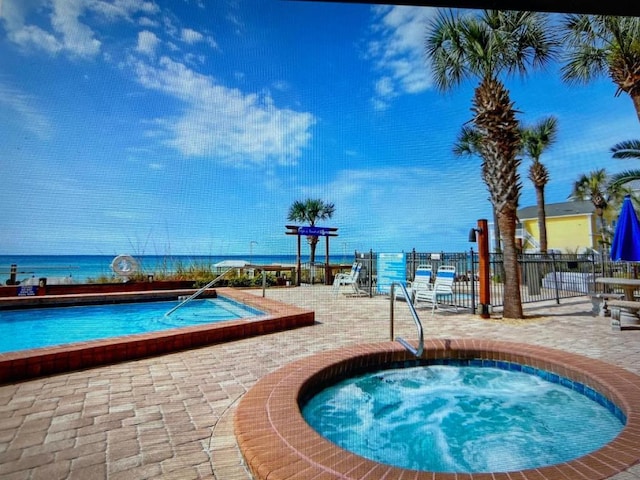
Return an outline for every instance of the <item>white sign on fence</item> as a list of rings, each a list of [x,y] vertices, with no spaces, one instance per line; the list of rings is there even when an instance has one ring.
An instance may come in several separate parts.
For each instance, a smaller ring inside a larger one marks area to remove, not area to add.
[[[390,291],[391,284],[394,282],[401,282],[406,284],[406,255],[403,253],[379,253],[377,256],[377,292],[388,294]]]

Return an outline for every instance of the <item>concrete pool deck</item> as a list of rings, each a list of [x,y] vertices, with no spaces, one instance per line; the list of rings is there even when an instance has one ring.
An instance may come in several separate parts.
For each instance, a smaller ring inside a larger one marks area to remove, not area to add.
[[[316,325],[140,360],[132,361],[0,386],[0,479],[73,478],[83,479],[214,478],[221,480],[252,479],[240,454],[233,428],[233,417],[238,401],[260,378],[286,364],[319,352],[362,343],[387,341],[389,334],[389,301],[385,298],[333,296],[330,287],[317,286],[266,290],[267,298],[315,311]],[[612,331],[609,319],[591,316],[592,304],[586,296],[561,303],[524,305],[528,319],[520,321],[484,320],[466,313],[421,313],[426,338],[474,338],[521,342],[558,349],[605,361],[640,375],[640,330]],[[396,334],[410,340],[415,339],[415,329],[406,307],[398,302],[396,313]],[[640,480],[640,464],[610,478],[616,480]],[[246,291],[260,297],[262,290]]]

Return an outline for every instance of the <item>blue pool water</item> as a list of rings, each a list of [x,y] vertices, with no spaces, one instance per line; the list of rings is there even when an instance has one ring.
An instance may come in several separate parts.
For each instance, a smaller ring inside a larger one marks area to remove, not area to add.
[[[168,301],[46,308],[11,310],[0,310],[0,353],[122,336],[218,322],[264,314],[258,310],[223,297],[212,299],[196,299],[184,305],[167,317],[165,314],[180,302]]]
[[[623,415],[602,397],[595,400],[558,382],[552,382],[528,373],[486,367],[434,365],[430,366],[386,370],[348,379],[326,389],[311,398],[302,409],[303,417],[318,432],[341,447],[375,461],[409,469],[439,472],[477,473],[520,470],[565,462],[595,450],[614,439],[623,427]]]

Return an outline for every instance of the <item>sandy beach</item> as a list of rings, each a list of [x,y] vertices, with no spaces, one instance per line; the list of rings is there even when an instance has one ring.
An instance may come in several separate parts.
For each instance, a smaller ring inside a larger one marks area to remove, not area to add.
[[[385,297],[362,297],[332,296],[331,287],[316,286],[266,290],[267,298],[315,310],[317,325],[163,356],[53,376],[0,387],[0,477],[4,479],[68,479],[213,478],[222,480],[251,479],[240,454],[233,430],[233,416],[238,400],[263,376],[294,360],[322,351],[360,343],[387,341],[389,336],[389,300]],[[428,311],[421,314],[426,338],[477,338],[523,342],[563,350],[608,362],[640,375],[640,330],[612,331],[609,319],[592,316],[590,299],[583,297],[555,303],[525,305],[526,320],[506,322],[498,318],[484,319],[465,313],[441,312],[432,317]],[[415,338],[415,329],[406,306],[397,303],[396,334],[411,340]],[[640,480],[640,465],[612,477],[616,480]],[[252,294],[262,295],[262,290],[251,290]]]

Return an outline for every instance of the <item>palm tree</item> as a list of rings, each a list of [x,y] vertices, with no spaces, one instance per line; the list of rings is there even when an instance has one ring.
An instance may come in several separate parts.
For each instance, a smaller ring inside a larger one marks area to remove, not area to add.
[[[593,204],[595,208],[595,212],[599,219],[601,243],[605,245],[609,243],[609,235],[606,226],[606,212],[610,210],[617,211],[616,205],[620,205],[625,195],[629,193],[629,190],[619,186],[615,186],[610,183],[608,174],[605,169],[599,169],[586,174],[581,175],[575,183],[572,192],[569,197],[569,200],[590,200]]]
[[[586,83],[597,76],[606,75],[618,86],[615,96],[625,91],[631,98],[640,121],[640,17],[628,17],[578,14],[564,16],[564,33],[563,38],[566,49],[566,63],[562,69],[563,79],[570,82]]]
[[[612,147],[611,150],[614,159],[628,159],[633,158],[640,159],[640,140],[630,140],[621,142]],[[633,181],[640,180],[640,170],[629,170],[618,173],[612,176],[610,180],[612,186],[618,187]]]
[[[532,159],[529,171],[528,177],[535,186],[538,218],[538,224],[540,235],[540,253],[546,254],[548,248],[544,191],[545,187],[549,181],[549,172],[545,165],[540,162],[540,157],[545,150],[556,141],[557,135],[557,120],[553,115],[542,120],[533,126],[528,128],[524,128],[521,132],[523,152]]]
[[[317,221],[331,218],[335,212],[335,207],[333,203],[326,203],[320,199],[309,199],[302,201],[296,201],[290,206],[287,219],[290,221],[306,222],[313,227]],[[307,240],[310,246],[310,262],[315,263],[315,253],[318,240],[318,236],[308,236]]]
[[[482,137],[476,129],[468,125],[464,125],[462,128],[454,145],[453,150],[454,155],[459,156],[469,156],[476,155],[481,156],[480,147],[482,141]],[[493,221],[494,225],[494,243],[496,252],[500,252],[502,251],[500,230],[498,220],[498,216],[495,208],[492,204]],[[484,178],[485,172],[484,167],[482,171],[483,180],[487,186],[490,182]],[[483,165],[487,163],[483,160]]]
[[[524,318],[519,285],[517,250],[515,237],[518,205],[521,186],[517,172],[520,161],[517,157],[520,145],[519,126],[508,90],[499,79],[499,75],[514,73],[526,74],[530,68],[543,65],[553,57],[556,41],[548,34],[547,21],[548,17],[540,13],[488,10],[477,13],[460,14],[449,10],[442,10],[429,26],[426,42],[427,57],[431,60],[435,86],[441,90],[447,91],[469,79],[478,79],[479,83],[475,90],[472,104],[473,124],[483,139],[479,150],[483,161],[482,176],[489,189],[491,201],[496,210],[503,240],[505,273],[504,304],[503,316],[507,318]]]

